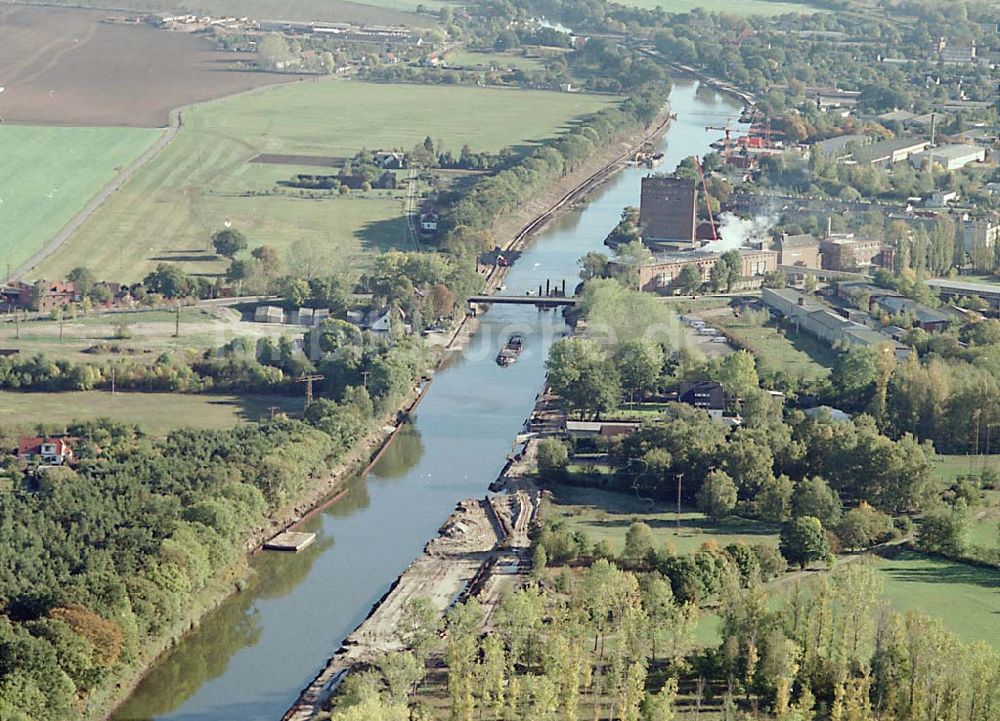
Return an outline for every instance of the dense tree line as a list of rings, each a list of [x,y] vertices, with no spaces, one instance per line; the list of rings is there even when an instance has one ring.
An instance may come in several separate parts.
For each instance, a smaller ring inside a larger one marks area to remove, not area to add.
[[[831,378],[832,386],[826,390],[832,403],[851,411],[865,411],[874,417],[882,429],[897,438],[909,432],[922,440],[932,441],[939,452],[950,453],[983,453],[997,450],[988,440],[1000,419],[997,409],[1000,399],[997,330],[1000,324],[993,320],[983,320],[961,333],[966,343],[960,343],[958,334],[946,333],[929,334],[919,330],[912,331],[910,340],[920,352],[903,361],[896,361],[874,349],[851,349],[840,356]]]
[[[145,438],[133,427],[107,422],[70,426],[78,461],[73,468],[35,469],[0,495],[0,705],[6,718],[21,721],[66,721],[77,717],[81,702],[95,689],[114,682],[152,644],[179,630],[178,625],[191,611],[197,594],[212,585],[219,572],[232,566],[268,515],[296,501],[314,477],[321,476],[373,421],[356,391],[344,404],[325,403],[309,416],[316,426],[290,421],[243,425],[229,431],[177,431],[161,441]]]
[[[368,670],[350,675],[330,715],[334,721],[373,719],[397,721],[429,717],[433,703],[444,703],[455,720],[526,718],[548,720],[590,717],[629,721],[669,721],[690,706],[729,718],[807,720],[821,717],[846,721],[989,721],[1000,704],[1000,657],[986,642],[964,643],[940,624],[919,613],[899,614],[886,609],[877,572],[858,563],[825,577],[796,585],[788,594],[769,595],[756,576],[743,583],[735,566],[728,569],[720,589],[721,643],[698,650],[694,633],[700,615],[698,605],[678,598],[657,571],[634,573],[601,558],[582,570],[536,568],[536,581],[504,598],[484,633],[484,613],[476,598],[450,609],[442,625],[421,601],[411,604],[405,626],[417,632],[400,636],[405,652],[383,656]],[[427,670],[428,657],[445,666],[443,672]]]
[[[162,354],[150,363],[132,359],[90,363],[50,358],[40,354],[30,357],[12,356],[0,357],[0,389],[28,392],[34,391],[55,392],[101,390],[195,393],[268,393],[301,394],[302,388],[294,380],[305,373],[318,371],[326,376],[318,391],[330,397],[339,399],[350,386],[362,386],[370,375],[369,390],[383,409],[400,400],[425,369],[430,359],[429,351],[417,338],[399,335],[381,337],[344,321],[327,319],[307,333],[302,348],[284,336],[276,341],[266,338],[255,341],[239,338],[216,350],[186,356]]]
[[[662,108],[669,91],[669,83],[661,79],[614,106],[585,117],[556,139],[548,141],[511,166],[477,181],[466,192],[442,196],[443,248],[459,255],[479,252],[493,246],[487,231],[496,219],[511,211],[561,177],[578,169],[593,155],[623,134],[649,126]]]

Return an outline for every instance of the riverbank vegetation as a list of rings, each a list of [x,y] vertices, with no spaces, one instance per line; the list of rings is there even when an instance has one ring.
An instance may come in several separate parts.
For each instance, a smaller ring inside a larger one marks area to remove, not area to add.
[[[135,427],[106,421],[69,426],[78,459],[75,467],[32,469],[24,477],[16,467],[7,467],[6,489],[0,495],[0,598],[3,608],[0,624],[0,702],[7,718],[62,721],[80,717],[89,695],[123,679],[120,674],[162,643],[162,636],[186,618],[192,601],[216,576],[237,562],[268,516],[291,505],[314,480],[338,461],[343,447],[324,432],[302,422],[282,421],[260,425],[249,424],[227,431],[178,431],[161,440],[146,439]],[[356,414],[349,425],[362,429],[371,421],[345,408],[343,414]]]

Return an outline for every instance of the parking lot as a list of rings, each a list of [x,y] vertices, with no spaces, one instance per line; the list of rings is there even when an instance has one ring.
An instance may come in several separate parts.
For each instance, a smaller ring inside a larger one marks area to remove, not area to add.
[[[731,314],[731,310],[727,308],[692,313],[681,316],[683,324],[685,342],[689,348],[697,348],[708,358],[730,354],[735,350],[721,334],[710,331],[717,327],[712,324],[712,316],[718,316],[719,312]]]

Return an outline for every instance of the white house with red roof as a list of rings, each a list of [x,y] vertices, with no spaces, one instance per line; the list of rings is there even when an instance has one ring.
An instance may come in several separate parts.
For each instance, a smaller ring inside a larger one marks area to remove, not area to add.
[[[55,437],[23,437],[19,439],[18,457],[21,462],[27,464],[36,463],[59,466],[71,463],[73,459],[73,450],[67,438]]]

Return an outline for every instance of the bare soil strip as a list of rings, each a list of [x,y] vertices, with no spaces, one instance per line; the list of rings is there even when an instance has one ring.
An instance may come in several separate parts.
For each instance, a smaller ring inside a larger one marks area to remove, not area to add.
[[[508,590],[524,582],[530,567],[528,532],[538,510],[538,492],[523,484],[512,493],[481,500],[469,499],[461,502],[439,531],[439,535],[428,543],[423,554],[409,566],[361,625],[347,638],[342,646],[284,716],[282,721],[307,721],[320,712],[351,669],[361,664],[372,664],[383,654],[404,650],[397,634],[409,602],[415,599],[426,599],[442,614],[455,603],[474,596],[480,600],[488,626],[500,601]]]
[[[325,167],[342,167],[345,163],[347,159],[342,157],[330,157],[306,155],[282,154],[260,154],[250,160],[249,162],[265,164],[290,165]]]

